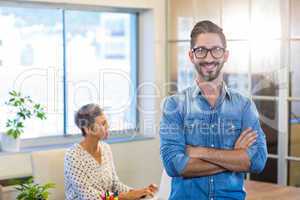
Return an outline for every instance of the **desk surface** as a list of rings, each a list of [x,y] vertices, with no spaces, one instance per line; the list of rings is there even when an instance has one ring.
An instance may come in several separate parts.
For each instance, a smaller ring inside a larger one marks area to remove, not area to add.
[[[293,187],[287,186],[282,186],[275,184],[261,182],[253,181],[246,181],[245,183],[245,187],[247,194],[247,196],[246,200],[300,200],[300,188]]]

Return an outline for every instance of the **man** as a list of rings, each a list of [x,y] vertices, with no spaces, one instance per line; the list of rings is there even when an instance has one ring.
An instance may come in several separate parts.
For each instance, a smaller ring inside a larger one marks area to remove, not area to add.
[[[196,24],[191,33],[191,48],[189,52],[190,60],[194,65],[198,75],[194,85],[175,95],[169,97],[165,100],[160,124],[161,152],[162,160],[167,173],[172,177],[170,200],[222,200],[229,199],[240,200],[245,199],[246,194],[243,188],[245,172],[258,173],[263,170],[267,159],[267,151],[265,135],[259,123],[259,116],[253,101],[237,92],[226,87],[221,72],[223,65],[228,60],[229,53],[226,49],[226,40],[221,28],[209,21],[201,21]]]

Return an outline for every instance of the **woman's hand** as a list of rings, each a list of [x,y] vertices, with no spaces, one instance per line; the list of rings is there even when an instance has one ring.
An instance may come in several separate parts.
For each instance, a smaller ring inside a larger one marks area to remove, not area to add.
[[[154,196],[152,191],[151,191],[149,187],[151,186],[151,185],[146,188],[134,190],[132,190],[128,192],[120,193],[119,198],[119,200],[138,200],[147,196],[151,196],[152,197]]]
[[[148,188],[152,193],[156,193],[158,190],[158,186],[154,184],[150,184],[148,187]]]

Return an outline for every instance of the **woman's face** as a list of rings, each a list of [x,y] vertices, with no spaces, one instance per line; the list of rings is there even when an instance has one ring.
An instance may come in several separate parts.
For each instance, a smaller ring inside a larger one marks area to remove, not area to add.
[[[96,117],[94,127],[90,130],[92,135],[96,136],[98,139],[103,140],[107,139],[108,137],[108,128],[109,128],[107,120],[104,114],[103,114],[100,116]]]

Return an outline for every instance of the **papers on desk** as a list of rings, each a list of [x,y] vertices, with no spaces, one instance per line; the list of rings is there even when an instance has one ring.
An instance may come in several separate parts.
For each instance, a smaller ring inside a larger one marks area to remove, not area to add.
[[[152,197],[146,197],[140,200],[160,200],[156,195],[155,196],[151,198]]]

